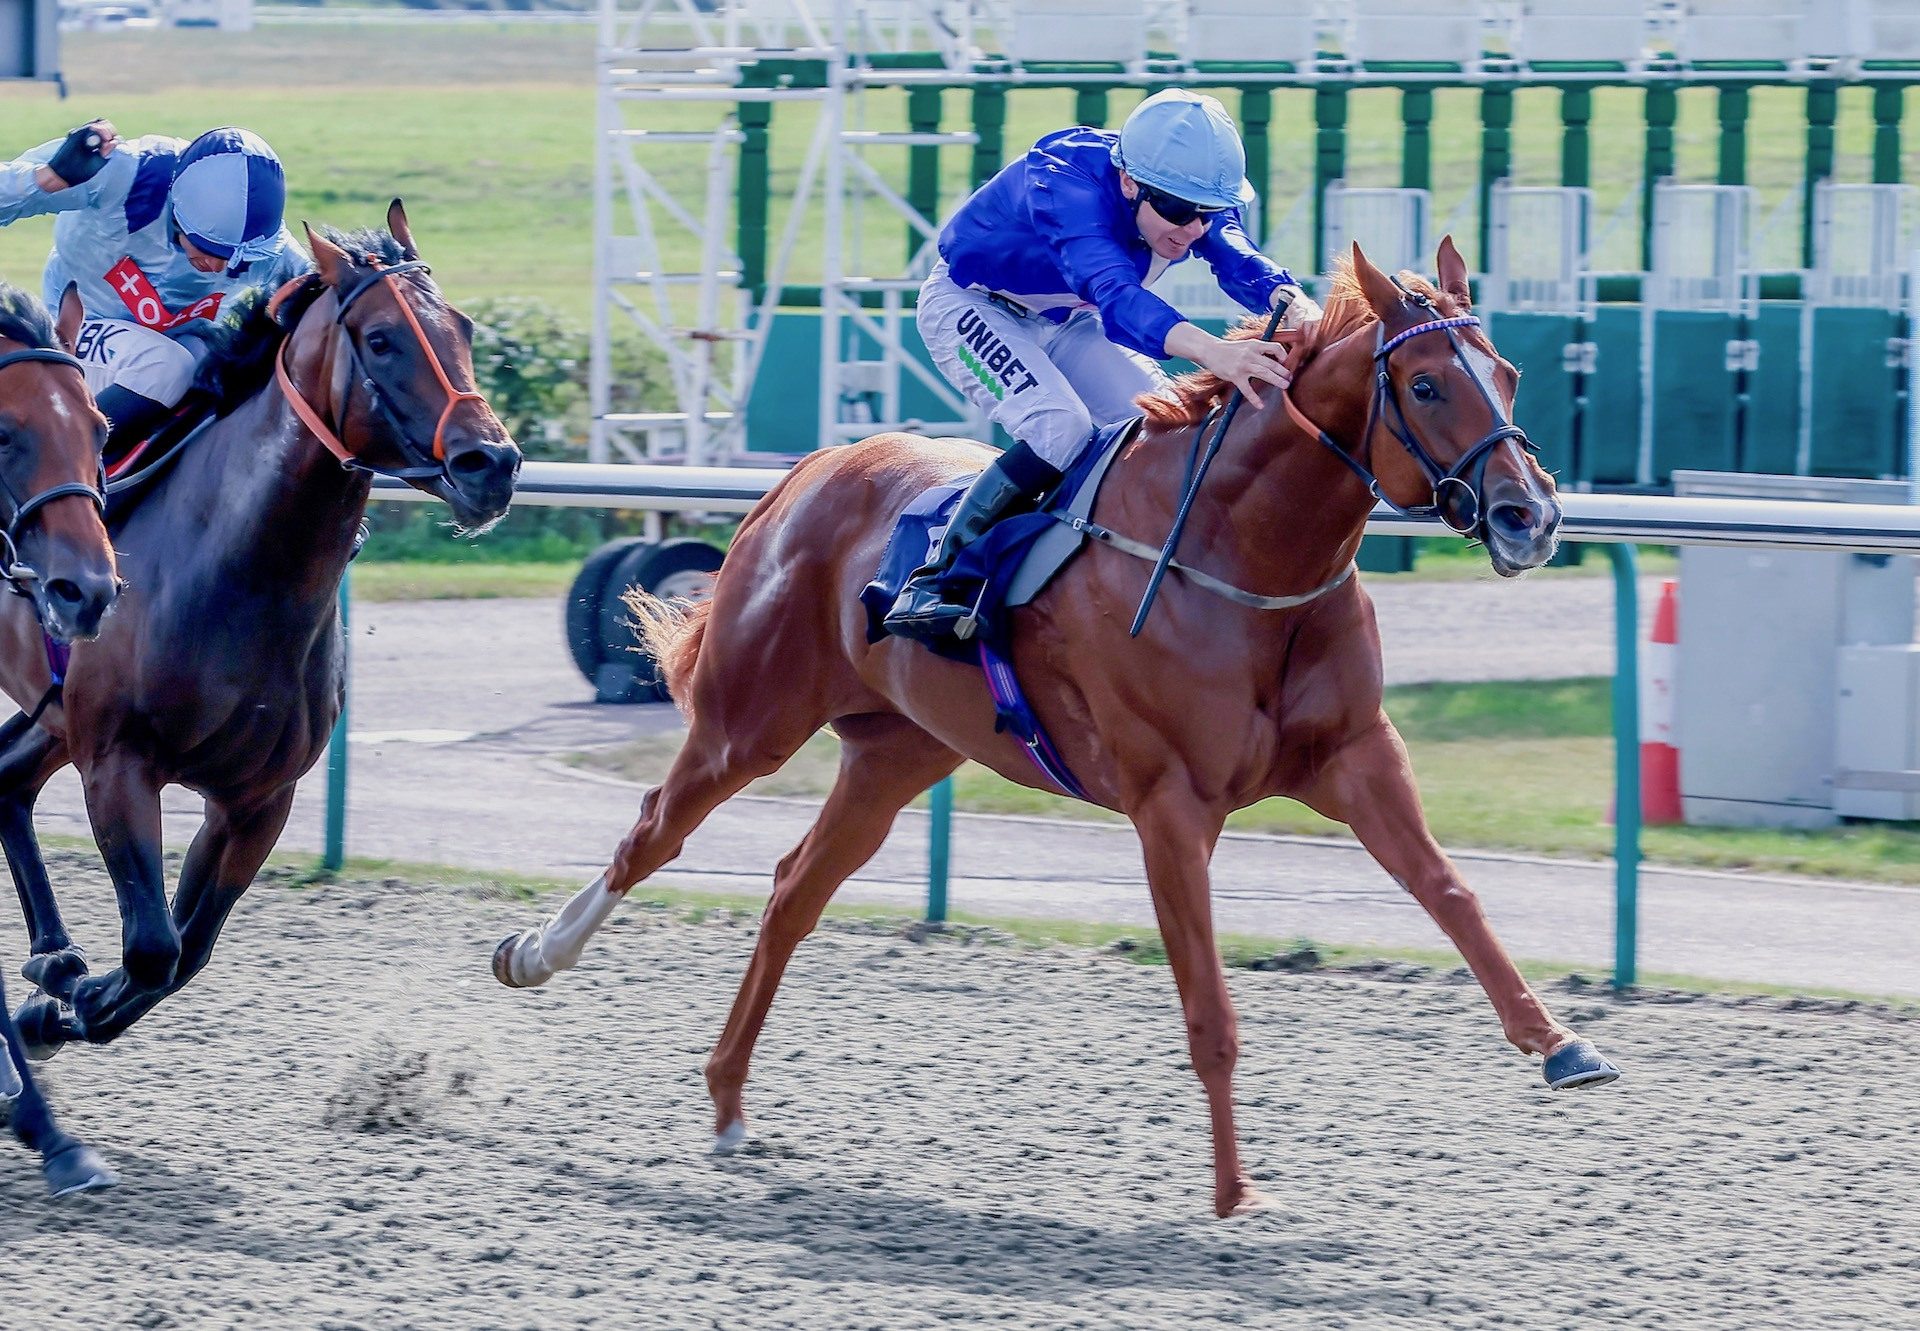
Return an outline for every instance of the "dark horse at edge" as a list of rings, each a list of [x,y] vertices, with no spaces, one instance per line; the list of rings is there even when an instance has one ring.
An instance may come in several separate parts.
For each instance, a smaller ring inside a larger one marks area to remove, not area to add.
[[[80,364],[70,353],[82,316],[77,297],[66,301],[58,327],[32,296],[0,282],[0,497],[6,505],[0,543],[0,577],[13,595],[0,594],[12,610],[40,626],[42,652],[55,661],[74,643],[93,638],[120,591],[114,555],[102,518],[100,454],[107,426],[87,390]],[[42,1094],[7,1010],[4,983],[0,980],[0,1118],[25,1145],[41,1154],[46,1186],[55,1197],[113,1185],[116,1176],[93,1150],[61,1129]]]
[[[317,273],[250,307],[203,377],[220,413],[160,483],[112,526],[127,590],[96,641],[76,647],[61,697],[0,756],[0,833],[30,929],[32,958],[22,972],[43,990],[15,1015],[30,1050],[45,1057],[70,1040],[108,1042],[206,966],[226,916],[253,880],[284,828],[299,780],[321,756],[344,702],[344,640],[336,595],[368,502],[374,472],[397,476],[444,501],[460,527],[483,530],[507,512],[521,459],[518,447],[473,384],[471,321],[443,297],[420,258],[398,199],[383,231],[308,233]],[[114,885],[124,926],[122,965],[93,978],[60,917],[32,825],[33,805],[47,778],[69,762],[78,770],[92,827]],[[0,608],[0,688],[32,707],[50,685],[39,625],[21,606]],[[170,908],[163,875],[160,791],[175,783],[203,795],[206,820],[186,853]]]

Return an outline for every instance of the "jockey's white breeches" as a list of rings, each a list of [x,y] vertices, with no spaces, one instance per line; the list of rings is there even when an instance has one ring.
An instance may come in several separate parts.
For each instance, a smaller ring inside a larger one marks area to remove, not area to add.
[[[90,319],[83,323],[75,342],[75,353],[82,364],[89,389],[97,395],[110,386],[118,386],[166,406],[177,404],[192,384],[197,363],[193,343],[183,343],[134,322]]]
[[[1057,469],[1067,469],[1093,429],[1138,414],[1132,399],[1166,383],[1158,363],[1108,340],[1097,311],[1082,309],[1060,324],[979,291],[955,285],[941,261],[920,289],[917,326],[934,362],[946,378],[994,422]]]

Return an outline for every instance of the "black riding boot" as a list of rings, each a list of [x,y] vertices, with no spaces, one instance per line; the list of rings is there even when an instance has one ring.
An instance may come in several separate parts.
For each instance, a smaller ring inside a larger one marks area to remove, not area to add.
[[[889,633],[926,640],[971,634],[971,606],[943,599],[939,584],[962,549],[982,537],[994,523],[1021,502],[1034,500],[1060,481],[1062,474],[1022,443],[1017,443],[988,466],[961,499],[931,560],[910,577],[882,622]],[[962,621],[970,621],[961,632]]]
[[[105,461],[111,466],[168,419],[174,408],[118,385],[110,385],[96,396],[96,405],[109,421],[110,427],[104,453]]]

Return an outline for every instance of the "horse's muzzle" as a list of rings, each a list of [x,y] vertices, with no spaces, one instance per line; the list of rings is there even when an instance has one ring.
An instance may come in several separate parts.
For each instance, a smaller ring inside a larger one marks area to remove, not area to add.
[[[1555,497],[1531,492],[1532,487],[1505,480],[1490,486],[1484,532],[1492,567],[1502,577],[1510,577],[1545,564],[1557,549],[1562,510]]]
[[[514,484],[522,461],[520,450],[510,440],[503,442],[465,441],[450,437],[447,442],[443,484],[439,494],[450,506],[463,527],[475,528],[490,525],[505,514],[512,500]]]
[[[98,636],[102,620],[119,595],[120,583],[111,570],[73,569],[47,578],[37,587],[43,625],[50,634],[60,641],[86,641]]]

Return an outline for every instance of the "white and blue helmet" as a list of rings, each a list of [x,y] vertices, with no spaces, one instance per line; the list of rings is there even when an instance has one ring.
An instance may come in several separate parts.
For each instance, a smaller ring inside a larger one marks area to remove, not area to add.
[[[200,135],[181,153],[169,191],[174,227],[203,252],[237,264],[272,257],[281,227],[287,194],[282,163],[264,140],[245,129],[223,126]]]
[[[1161,192],[1210,210],[1244,206],[1255,197],[1255,190],[1246,177],[1245,149],[1232,118],[1217,98],[1183,89],[1169,89],[1144,99],[1126,119],[1112,153],[1113,161],[1136,180]]]

